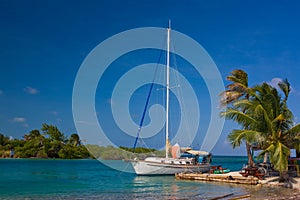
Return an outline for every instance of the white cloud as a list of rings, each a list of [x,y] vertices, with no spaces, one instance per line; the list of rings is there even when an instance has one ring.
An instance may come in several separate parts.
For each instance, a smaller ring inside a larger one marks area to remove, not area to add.
[[[18,123],[22,123],[26,121],[26,119],[22,117],[16,117],[12,119],[12,122]]]
[[[24,126],[22,127],[29,128],[29,124],[26,123],[22,125]]]
[[[268,84],[277,89],[280,91],[281,91],[280,86],[279,88],[278,83],[283,81],[283,79],[279,78],[273,78],[270,83],[269,81]],[[293,87],[291,85],[290,88],[292,93],[297,93]]]
[[[278,83],[284,81],[280,78],[274,78],[270,81],[272,82],[267,83],[270,85],[275,88],[279,89]]]
[[[49,114],[56,116],[58,115],[58,112],[56,111],[49,111]]]
[[[26,93],[34,95],[35,94],[39,93],[39,90],[35,88],[33,88],[29,86],[28,86],[24,88],[24,90]]]
[[[78,120],[77,123],[85,125],[92,125],[92,126],[96,125],[96,124],[86,121],[82,121]]]

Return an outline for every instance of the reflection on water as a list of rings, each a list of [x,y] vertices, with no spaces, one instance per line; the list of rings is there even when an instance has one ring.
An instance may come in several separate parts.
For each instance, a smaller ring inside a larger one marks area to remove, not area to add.
[[[132,191],[135,195],[140,193],[144,196],[151,196],[156,198],[177,199],[187,198],[200,199],[207,199],[219,196],[222,196],[231,193],[238,194],[245,194],[245,189],[237,187],[232,187],[228,185],[215,184],[211,184],[202,182],[195,181],[177,180],[172,176],[136,176],[133,181],[134,186]]]

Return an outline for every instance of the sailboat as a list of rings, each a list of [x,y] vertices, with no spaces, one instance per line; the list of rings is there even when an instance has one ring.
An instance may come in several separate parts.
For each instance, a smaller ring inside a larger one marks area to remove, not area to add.
[[[169,21],[169,26],[167,29],[167,40],[166,79],[166,113],[165,136],[166,143],[165,148],[165,157],[148,157],[142,160],[138,159],[131,160],[132,165],[136,174],[139,175],[173,175],[177,173],[184,172],[207,172],[210,170],[211,164],[210,166],[211,154],[204,151],[198,151],[187,148],[185,150],[182,154],[180,150],[180,146],[177,144],[172,147],[172,157],[169,157],[169,123],[169,109],[170,75],[170,38],[171,26]]]

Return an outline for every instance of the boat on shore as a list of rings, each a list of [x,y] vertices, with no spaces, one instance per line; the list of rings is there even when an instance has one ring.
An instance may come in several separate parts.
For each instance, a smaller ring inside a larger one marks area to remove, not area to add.
[[[198,151],[187,149],[181,153],[179,145],[177,144],[172,147],[172,157],[169,157],[170,150],[169,146],[169,103],[170,81],[170,32],[171,32],[170,23],[167,29],[167,36],[166,75],[166,96],[165,94],[166,100],[166,113],[165,136],[165,142],[166,140],[165,149],[165,157],[148,157],[144,159],[135,159],[130,161],[137,175],[173,175],[177,173],[186,172],[208,172],[210,169],[211,153],[203,151]],[[133,149],[135,149],[136,143],[138,139],[140,131],[141,130],[144,116],[143,115]],[[149,93],[148,97],[144,111],[144,115],[147,107],[147,105],[151,93]]]

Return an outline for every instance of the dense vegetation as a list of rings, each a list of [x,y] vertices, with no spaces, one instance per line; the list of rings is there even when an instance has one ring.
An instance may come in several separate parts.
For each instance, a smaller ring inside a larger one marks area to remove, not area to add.
[[[132,153],[133,149],[126,147],[122,147],[116,148],[112,146],[108,146],[104,147],[103,146],[93,145],[89,144],[85,146],[81,143],[79,136],[75,133],[70,135],[69,139],[54,125],[43,124],[41,130],[33,130],[28,133],[24,135],[22,139],[11,139],[3,134],[0,133],[0,158],[6,158],[10,157],[19,158],[52,158],[71,159],[94,158],[98,158],[106,160],[110,160],[131,159],[137,157],[145,157],[151,155],[164,155],[164,151],[156,151],[155,149],[151,149],[139,147],[135,148],[135,153]]]
[[[154,149],[150,149],[141,147],[139,147],[135,149],[135,153],[132,153],[133,148],[123,147],[116,148],[112,146],[107,146],[105,147],[96,145],[92,145],[88,144],[86,146],[90,153],[91,152],[94,157],[106,160],[112,160],[131,159],[138,158],[142,159],[148,156],[163,156],[165,155],[165,151],[158,151]]]
[[[296,149],[299,155],[300,149],[300,124],[295,124],[293,114],[291,110],[288,107],[287,101],[291,90],[290,84],[286,79],[278,83],[278,87],[274,87],[267,83],[263,83],[252,87],[248,87],[248,74],[242,70],[234,70],[226,79],[231,82],[228,86],[227,84],[226,90],[222,93],[221,104],[227,107],[221,112],[221,116],[233,121],[240,125],[241,129],[233,130],[228,136],[228,138],[234,148],[241,145],[242,142],[245,142],[247,150],[249,165],[253,165],[253,160],[251,154],[251,150],[254,147],[261,150],[260,156],[269,157],[270,161],[274,166],[282,175],[288,170],[288,158],[290,155],[290,149]]]
[[[33,130],[23,136],[23,139],[12,139],[0,133],[0,157],[5,157],[28,158],[52,158],[75,159],[86,158],[90,157],[90,155],[86,148],[81,143],[79,136],[75,133],[70,135],[68,139],[56,126],[45,124],[43,124],[41,129],[42,133],[38,130]]]

